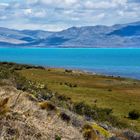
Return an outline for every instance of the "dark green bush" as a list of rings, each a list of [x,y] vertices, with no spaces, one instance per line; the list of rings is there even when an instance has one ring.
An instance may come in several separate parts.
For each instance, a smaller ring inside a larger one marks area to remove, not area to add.
[[[73,106],[75,112],[80,115],[85,115],[87,117],[92,117],[92,119],[95,115],[96,117],[96,112],[95,111],[92,107],[88,105],[83,102],[81,102],[74,104],[74,108]]]
[[[65,112],[61,112],[60,114],[60,118],[64,121],[68,123],[69,123],[71,119],[69,115],[68,116]]]
[[[55,140],[61,140],[61,137],[57,135],[55,136]]]
[[[66,82],[64,84],[69,87],[72,88],[77,87],[77,84],[74,84]]]
[[[86,104],[83,102],[78,102],[80,103],[75,103],[73,106],[73,108],[74,112],[80,115],[84,115],[85,116],[89,118],[87,119],[92,119],[102,122],[108,122],[114,126],[116,127],[116,126],[120,128],[124,128],[129,127],[125,124],[127,123],[122,122],[116,118],[116,117],[112,115],[112,111],[113,113],[112,109],[106,108],[99,108],[96,106],[90,106]]]
[[[11,77],[11,73],[10,70],[6,69],[7,68],[0,67],[0,79],[7,79]]]
[[[29,69],[35,68],[40,69],[45,69],[45,68],[41,66],[37,66],[22,64],[18,64],[10,62],[0,62],[0,66],[3,67],[4,67],[10,70],[16,70]]]
[[[45,91],[47,90],[40,90],[38,93],[39,96],[40,94],[40,98],[44,99],[45,100],[50,100],[53,96],[54,95],[50,92]]]
[[[70,73],[72,73],[72,70],[65,69],[65,72]]]
[[[137,111],[137,110],[133,110],[129,112],[128,117],[131,119],[135,120],[139,118],[140,118],[140,112]]]
[[[61,101],[68,101],[72,99],[63,95],[57,95],[58,100]]]

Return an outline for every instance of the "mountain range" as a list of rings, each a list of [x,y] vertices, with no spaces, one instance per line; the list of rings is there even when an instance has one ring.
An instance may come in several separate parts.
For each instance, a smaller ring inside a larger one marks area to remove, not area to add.
[[[133,22],[135,23],[121,24],[117,24],[112,26],[108,26],[100,25],[94,26],[74,27],[68,28],[68,29],[56,32],[45,31],[41,30],[17,30],[0,27],[0,46],[3,47],[45,47],[50,48],[54,47],[63,48],[76,48],[83,47],[87,48],[92,47],[100,48],[115,47],[140,47],[140,22]]]

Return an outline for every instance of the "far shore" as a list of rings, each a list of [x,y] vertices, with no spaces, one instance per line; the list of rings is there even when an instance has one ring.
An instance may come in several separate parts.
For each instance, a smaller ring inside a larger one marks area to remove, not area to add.
[[[95,75],[105,77],[118,78],[122,79],[135,80],[139,81],[140,79],[129,77],[122,76],[118,75],[119,76],[115,75],[113,75],[105,74],[96,72],[92,71],[94,72],[91,71],[79,69],[73,68],[58,67],[45,66],[44,68],[47,70],[49,69],[52,70],[50,69],[55,70],[55,69],[62,72],[64,72],[76,74],[82,74],[91,75]]]
[[[123,79],[135,80],[139,81],[140,79],[136,78],[134,78],[127,76],[113,75],[109,74],[111,75],[107,74],[98,72],[90,71],[82,69],[74,68],[59,67],[48,66],[44,66],[31,64],[20,63],[10,62],[4,61],[0,61],[0,63],[14,64],[23,65],[24,67],[24,65],[32,67],[40,67],[46,69],[53,69],[54,70],[55,69],[59,71],[59,70],[62,71],[66,71],[70,73],[81,74],[92,75],[96,75],[106,77],[118,78]]]

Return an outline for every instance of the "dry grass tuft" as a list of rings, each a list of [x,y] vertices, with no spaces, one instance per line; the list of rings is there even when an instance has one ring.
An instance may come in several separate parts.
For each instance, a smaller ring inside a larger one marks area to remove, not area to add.
[[[83,135],[85,139],[86,140],[99,140],[99,139],[96,132],[90,124],[85,124],[82,129]]]
[[[9,98],[4,98],[6,99],[1,99],[0,102],[0,115],[4,115],[5,114],[9,111],[8,104]]]

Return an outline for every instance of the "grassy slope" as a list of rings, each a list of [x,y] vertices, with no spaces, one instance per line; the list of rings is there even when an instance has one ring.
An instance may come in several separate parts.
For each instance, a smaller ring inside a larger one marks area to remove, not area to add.
[[[62,69],[51,69],[47,70],[33,69],[29,69],[31,70],[26,70],[18,71],[28,79],[35,81],[38,81],[47,84],[49,88],[51,90],[59,93],[69,97],[75,102],[84,101],[90,105],[95,105],[95,104],[99,107],[108,108],[112,108],[113,110],[114,115],[125,121],[130,124],[137,130],[140,132],[140,120],[134,121],[131,120],[127,118],[124,118],[124,116],[128,116],[128,112],[134,109],[136,109],[140,111],[140,81],[132,80],[130,79],[116,78],[101,76],[87,74],[81,73],[72,73],[66,72]],[[68,84],[77,85],[77,87],[72,87],[68,86]]]

